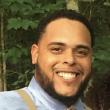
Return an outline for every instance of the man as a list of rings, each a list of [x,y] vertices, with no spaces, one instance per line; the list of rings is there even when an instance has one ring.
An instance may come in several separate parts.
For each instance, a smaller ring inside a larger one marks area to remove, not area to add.
[[[80,96],[84,90],[85,86],[89,79],[91,75],[92,52],[92,47],[94,43],[94,38],[91,26],[87,19],[80,14],[74,11],[70,10],[59,10],[49,15],[42,20],[39,24],[37,30],[37,40],[32,46],[31,51],[32,59],[32,63],[36,65],[36,72],[30,83],[28,87],[23,88],[23,90],[27,93],[34,103],[36,108],[36,110],[85,110],[82,102],[80,98]],[[0,110],[28,110],[28,105],[26,105],[26,103],[18,93],[17,91],[12,91],[8,92],[4,92],[0,93]]]

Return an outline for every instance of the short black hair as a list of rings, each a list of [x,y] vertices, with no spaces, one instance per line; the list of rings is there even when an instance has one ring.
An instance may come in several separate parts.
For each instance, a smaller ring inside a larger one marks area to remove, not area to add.
[[[91,36],[91,40],[92,44],[91,44],[93,47],[94,43],[94,38],[95,40],[92,26],[90,23],[88,19],[78,12],[74,11],[76,10],[70,10],[64,9],[62,10],[58,10],[51,13],[47,14],[47,16],[42,19],[39,23],[37,27],[37,31],[36,29],[37,33],[36,32],[37,36],[37,41],[36,42],[38,43],[40,39],[41,38],[43,33],[44,33],[46,28],[49,23],[55,20],[62,18],[66,18],[71,20],[75,20],[80,22],[86,26],[90,32]]]

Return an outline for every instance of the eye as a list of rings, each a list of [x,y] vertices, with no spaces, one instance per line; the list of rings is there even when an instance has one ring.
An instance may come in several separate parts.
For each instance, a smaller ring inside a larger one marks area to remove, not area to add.
[[[88,50],[78,50],[76,53],[77,56],[81,57],[85,57],[89,54]]]
[[[60,47],[53,47],[50,49],[52,53],[57,54],[59,54],[64,50]]]

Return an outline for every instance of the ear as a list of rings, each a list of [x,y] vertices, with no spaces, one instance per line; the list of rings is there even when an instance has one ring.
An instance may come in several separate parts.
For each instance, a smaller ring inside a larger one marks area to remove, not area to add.
[[[35,44],[33,44],[31,48],[31,52],[32,64],[36,64],[37,63],[38,53],[38,46]]]

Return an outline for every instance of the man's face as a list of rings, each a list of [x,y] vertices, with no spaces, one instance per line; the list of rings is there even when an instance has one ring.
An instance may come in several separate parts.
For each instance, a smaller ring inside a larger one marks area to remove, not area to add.
[[[91,42],[91,38],[90,33],[86,26],[83,24],[75,20],[71,20],[64,18],[60,18],[62,19],[55,20],[48,24],[44,33],[43,34],[41,39],[38,44],[33,44],[31,52],[32,54],[32,60],[33,64],[37,64],[39,66],[41,74],[42,74],[47,77],[47,78],[52,85],[52,87],[56,93],[60,95],[69,97],[70,96],[75,96],[78,92],[81,86],[84,82],[89,75],[90,77],[91,67],[92,53]]]

